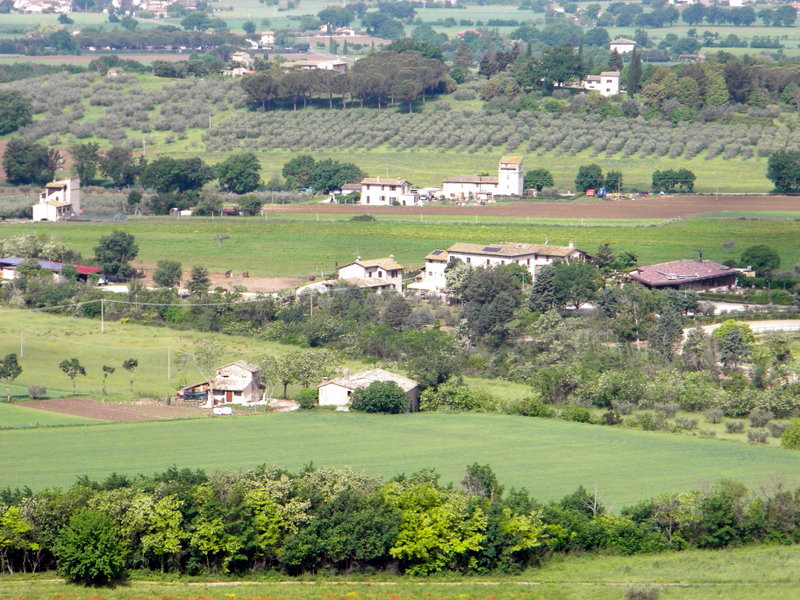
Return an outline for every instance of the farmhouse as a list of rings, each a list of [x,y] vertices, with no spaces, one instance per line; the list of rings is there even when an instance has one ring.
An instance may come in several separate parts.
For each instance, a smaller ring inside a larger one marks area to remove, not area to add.
[[[582,79],[581,84],[584,89],[598,91],[602,96],[607,97],[620,94],[620,71],[609,71],[603,72],[599,75],[587,75]]]
[[[403,179],[378,178],[366,178],[361,181],[361,191],[360,204],[382,206],[397,204],[402,205],[409,205],[416,204],[416,197],[411,190],[411,184],[407,181]]]
[[[470,200],[480,200],[484,201],[491,200],[495,195],[518,196],[523,196],[524,173],[523,162],[524,158],[520,156],[505,156],[500,159],[497,177],[478,175],[455,175],[444,180],[442,192],[445,198],[461,201]]]
[[[16,278],[17,274],[16,270],[19,265],[30,260],[36,260],[40,268],[49,271],[54,274],[57,281],[63,281],[62,269],[66,266],[73,266],[77,272],[79,279],[86,280],[90,274],[100,274],[100,268],[82,265],[68,265],[62,262],[34,259],[29,259],[17,257],[5,257],[0,260],[0,271],[3,280],[12,280]]]
[[[391,381],[397,384],[406,394],[409,399],[410,412],[415,412],[419,411],[419,386],[418,382],[400,375],[378,368],[361,372],[351,376],[348,369],[344,370],[343,376],[332,380],[323,379],[323,383],[317,387],[319,396],[318,402],[320,406],[332,406],[345,407],[350,404],[350,397],[354,390],[367,387],[374,382],[384,382]]]
[[[285,63],[283,68],[297,68],[309,70],[328,70],[340,73],[346,73],[348,69],[348,64],[346,61],[339,59],[327,59],[321,60],[309,59],[307,60],[299,60]]]
[[[32,221],[63,221],[73,216],[80,214],[80,179],[74,176],[73,178],[52,182],[45,185],[45,189],[40,195],[38,203],[32,206]]]
[[[203,407],[208,408],[223,404],[236,404],[243,405],[258,402],[261,398],[259,382],[259,368],[242,360],[217,368],[215,377],[209,381],[181,388],[177,394],[178,398],[188,401],[197,401],[204,402]]]
[[[625,38],[619,38],[612,40],[609,44],[609,52],[613,52],[615,50],[620,54],[631,53],[635,48],[637,44],[634,40],[629,39]]]
[[[629,275],[632,280],[636,281],[649,288],[702,291],[727,291],[735,288],[738,270],[709,260],[699,261],[685,259],[641,267],[633,271]]]
[[[338,269],[338,278],[360,287],[372,288],[376,291],[394,291],[401,294],[404,271],[405,267],[396,261],[392,254],[387,258],[363,260],[360,257],[355,261]]]
[[[435,250],[425,257],[425,264],[420,281],[408,285],[409,289],[428,291],[438,294],[443,293],[446,287],[445,271],[449,263],[459,260],[471,266],[490,267],[511,264],[519,264],[526,268],[534,279],[540,269],[556,260],[587,260],[590,256],[585,252],[576,248],[572,242],[567,246],[502,242],[490,245],[458,243],[445,250]]]

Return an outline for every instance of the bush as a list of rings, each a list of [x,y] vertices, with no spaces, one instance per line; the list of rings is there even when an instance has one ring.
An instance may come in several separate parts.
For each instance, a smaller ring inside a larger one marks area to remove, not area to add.
[[[708,410],[704,414],[706,420],[713,424],[722,423],[724,415],[722,410],[717,408]]]
[[[73,515],[68,524],[58,535],[54,549],[60,573],[71,582],[87,585],[107,585],[126,576],[125,565],[124,548],[117,536],[114,523],[103,513],[89,510],[80,510]]]
[[[442,410],[447,411],[464,411],[486,409],[490,410],[495,407],[497,401],[489,394],[482,390],[472,390],[459,379],[452,378],[436,387],[426,389],[422,394],[420,401],[420,409],[426,411]]]
[[[675,422],[678,426],[687,431],[691,431],[697,428],[699,420],[695,418],[679,417],[675,417]]]
[[[635,416],[637,417],[628,421],[629,424],[635,427],[639,427],[646,431],[657,431],[666,429],[666,422],[663,415],[649,412],[643,412]]]
[[[621,415],[617,412],[612,410],[607,412],[602,415],[603,421],[606,425],[612,426],[619,425],[623,423],[623,419]]]
[[[672,403],[660,403],[652,407],[657,411],[663,413],[666,417],[670,418],[674,416],[678,412],[679,408],[678,404]]]
[[[775,438],[781,438],[782,435],[787,428],[789,424],[778,422],[769,423],[768,428],[771,436]]]
[[[382,413],[395,414],[406,412],[410,409],[408,399],[404,391],[395,383],[391,381],[375,381],[365,388],[360,388],[354,391],[351,397],[351,410],[370,413]]]
[[[757,408],[750,411],[749,417],[752,427],[760,428],[766,426],[775,416],[772,412],[764,409]]]
[[[508,407],[507,413],[530,417],[538,417],[545,418],[554,416],[554,410],[543,403],[539,398],[533,397],[526,397],[513,404]]]
[[[350,218],[350,221],[357,222],[372,222],[377,221],[376,217],[375,217],[371,215],[357,215]]]
[[[761,429],[750,429],[747,433],[748,441],[752,443],[766,443],[768,436],[768,431]]]
[[[744,422],[740,421],[729,421],[725,423],[726,431],[731,434],[735,433],[739,433],[743,432],[744,428]]]
[[[577,404],[566,404],[563,408],[560,415],[562,419],[575,422],[586,423],[590,423],[592,420],[592,413],[587,407]]]
[[[660,591],[658,587],[648,584],[631,584],[626,589],[624,595],[624,600],[658,600],[660,596]]]
[[[35,385],[29,385],[28,388],[28,394],[30,398],[35,399],[41,399],[46,398],[47,394],[47,389],[45,386]]]
[[[800,449],[800,419],[794,419],[786,428],[782,434],[780,439],[781,441],[781,446],[787,449]]]
[[[318,391],[309,389],[302,389],[297,395],[296,399],[301,409],[312,409],[318,405]]]

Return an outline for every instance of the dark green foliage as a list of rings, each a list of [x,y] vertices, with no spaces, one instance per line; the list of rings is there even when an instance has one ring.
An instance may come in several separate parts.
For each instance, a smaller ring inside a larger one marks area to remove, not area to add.
[[[351,396],[351,410],[370,413],[381,413],[396,414],[410,411],[409,399],[401,388],[395,382],[389,381],[384,382],[374,381],[368,387],[356,389]]]
[[[554,184],[552,173],[548,170],[543,168],[537,168],[525,172],[524,179],[524,187],[527,189],[535,189],[540,192],[545,187],[552,187]]]
[[[257,196],[247,194],[238,198],[239,213],[244,216],[256,216],[261,214],[262,202]]]
[[[133,235],[120,230],[115,230],[111,234],[101,237],[98,244],[94,249],[96,259],[104,274],[122,277],[129,277],[133,270],[129,264],[138,254],[138,246]]]
[[[379,495],[370,495],[353,491],[341,494],[325,504],[308,525],[287,538],[281,552],[281,559],[293,570],[314,572],[326,565],[340,571],[362,570],[367,567],[381,567],[386,565],[389,549],[395,542],[400,523],[401,514],[387,505]]]
[[[248,152],[232,155],[224,161],[218,164],[215,169],[221,189],[238,194],[244,194],[256,190],[262,183],[260,175],[260,163],[254,153]]]
[[[108,585],[125,577],[126,573],[124,549],[115,531],[115,525],[109,518],[100,512],[88,510],[80,510],[73,515],[67,527],[60,532],[53,549],[57,559],[60,573],[71,582],[87,585]]]
[[[201,265],[193,266],[190,274],[190,278],[186,286],[192,296],[198,298],[202,298],[209,293],[208,292],[211,282],[207,268]]]
[[[695,174],[686,169],[682,168],[677,170],[667,169],[669,170],[654,171],[652,175],[652,185],[653,191],[660,192],[660,191],[667,192],[677,191],[686,192],[691,192],[694,190]]]
[[[8,182],[14,184],[34,184],[43,185],[52,180],[61,162],[61,157],[57,150],[49,149],[41,144],[21,139],[13,139],[8,142],[3,156],[2,164]]]
[[[768,246],[760,244],[746,248],[743,252],[740,259],[740,264],[749,266],[755,270],[757,276],[762,277],[769,277],[772,273],[780,267],[781,261],[780,257],[776,251]]]
[[[577,260],[559,261],[543,268],[539,272],[529,293],[529,305],[532,310],[542,312],[556,308],[563,308],[571,306],[577,309],[584,303],[593,299],[602,285],[602,281],[598,269],[584,261]]]
[[[177,192],[184,192],[198,189],[213,178],[213,171],[200,158],[178,159],[164,157],[147,164],[142,173],[140,179],[142,185],[155,190],[160,193]]]
[[[31,101],[18,91],[10,90],[0,91],[0,135],[5,135],[13,132],[20,128],[32,123]]]
[[[182,267],[179,261],[163,260],[157,262],[156,269],[153,274],[153,281],[156,285],[164,287],[175,287],[179,285],[182,277]]]
[[[602,169],[599,165],[594,164],[580,166],[576,176],[575,183],[576,189],[581,192],[585,192],[589,189],[597,189],[603,186],[604,180]]]
[[[83,185],[88,185],[94,179],[100,164],[99,145],[95,142],[89,142],[74,145],[69,149],[73,159],[73,171],[80,179]]]
[[[11,394],[10,385],[22,372],[22,368],[19,364],[17,354],[15,353],[9,353],[0,362],[0,380],[6,381],[7,387],[7,401],[11,402]]]
[[[76,391],[76,377],[79,375],[86,376],[86,370],[81,364],[78,358],[63,359],[59,364],[59,368],[71,379],[73,388],[73,395]]]

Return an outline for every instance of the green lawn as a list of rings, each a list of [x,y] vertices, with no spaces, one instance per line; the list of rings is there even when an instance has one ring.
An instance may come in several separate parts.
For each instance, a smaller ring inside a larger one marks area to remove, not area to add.
[[[153,265],[157,260],[172,259],[182,262],[184,268],[201,263],[215,273],[231,269],[235,272],[249,271],[251,276],[304,277],[334,272],[336,265],[346,264],[358,257],[379,257],[394,254],[404,265],[421,266],[425,255],[435,248],[446,248],[456,242],[490,243],[500,241],[561,244],[571,242],[592,253],[600,242],[611,242],[621,250],[634,251],[641,264],[694,257],[701,247],[706,258],[718,261],[739,257],[743,249],[754,244],[767,243],[780,254],[783,268],[790,269],[800,261],[800,220],[783,220],[690,218],[656,226],[612,226],[579,221],[539,222],[533,218],[531,223],[495,218],[491,222],[451,224],[426,216],[419,222],[419,211],[409,208],[409,214],[417,218],[407,222],[376,221],[371,223],[306,219],[299,220],[229,219],[146,219],[115,223],[57,223],[17,224],[0,227],[0,237],[36,232],[52,234],[89,258],[100,237],[118,228],[134,234],[140,249],[138,261]],[[211,240],[218,233],[231,236],[220,246]],[[723,248],[722,243],[735,239],[735,248]]]
[[[687,489],[728,477],[754,486],[777,474],[792,481],[800,475],[800,462],[796,453],[779,449],[551,420],[488,414],[416,414],[395,416],[310,412],[164,422],[125,423],[63,428],[0,431],[0,487],[28,485],[35,489],[69,484],[82,473],[99,479],[114,471],[130,474],[155,472],[174,465],[211,470],[244,469],[270,462],[296,471],[311,462],[319,466],[349,466],[371,474],[391,476],[433,466],[446,481],[459,481],[467,463],[490,464],[506,487],[527,487],[536,498],[553,499],[565,495],[581,484],[598,491],[600,498],[612,510],[659,493]],[[52,453],[54,446],[68,451]]]
[[[0,429],[10,429],[72,425],[93,424],[104,422],[96,419],[63,414],[4,403],[0,405]]]

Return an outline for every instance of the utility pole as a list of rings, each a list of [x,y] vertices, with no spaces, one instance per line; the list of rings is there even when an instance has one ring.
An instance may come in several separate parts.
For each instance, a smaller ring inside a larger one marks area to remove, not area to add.
[[[168,380],[171,380],[171,347],[168,346],[167,349],[168,353],[167,370]]]
[[[24,348],[23,333],[23,329],[20,329],[20,350],[19,355],[21,359],[24,355]]]
[[[101,298],[100,303],[101,301],[101,333],[104,333],[104,298]]]

